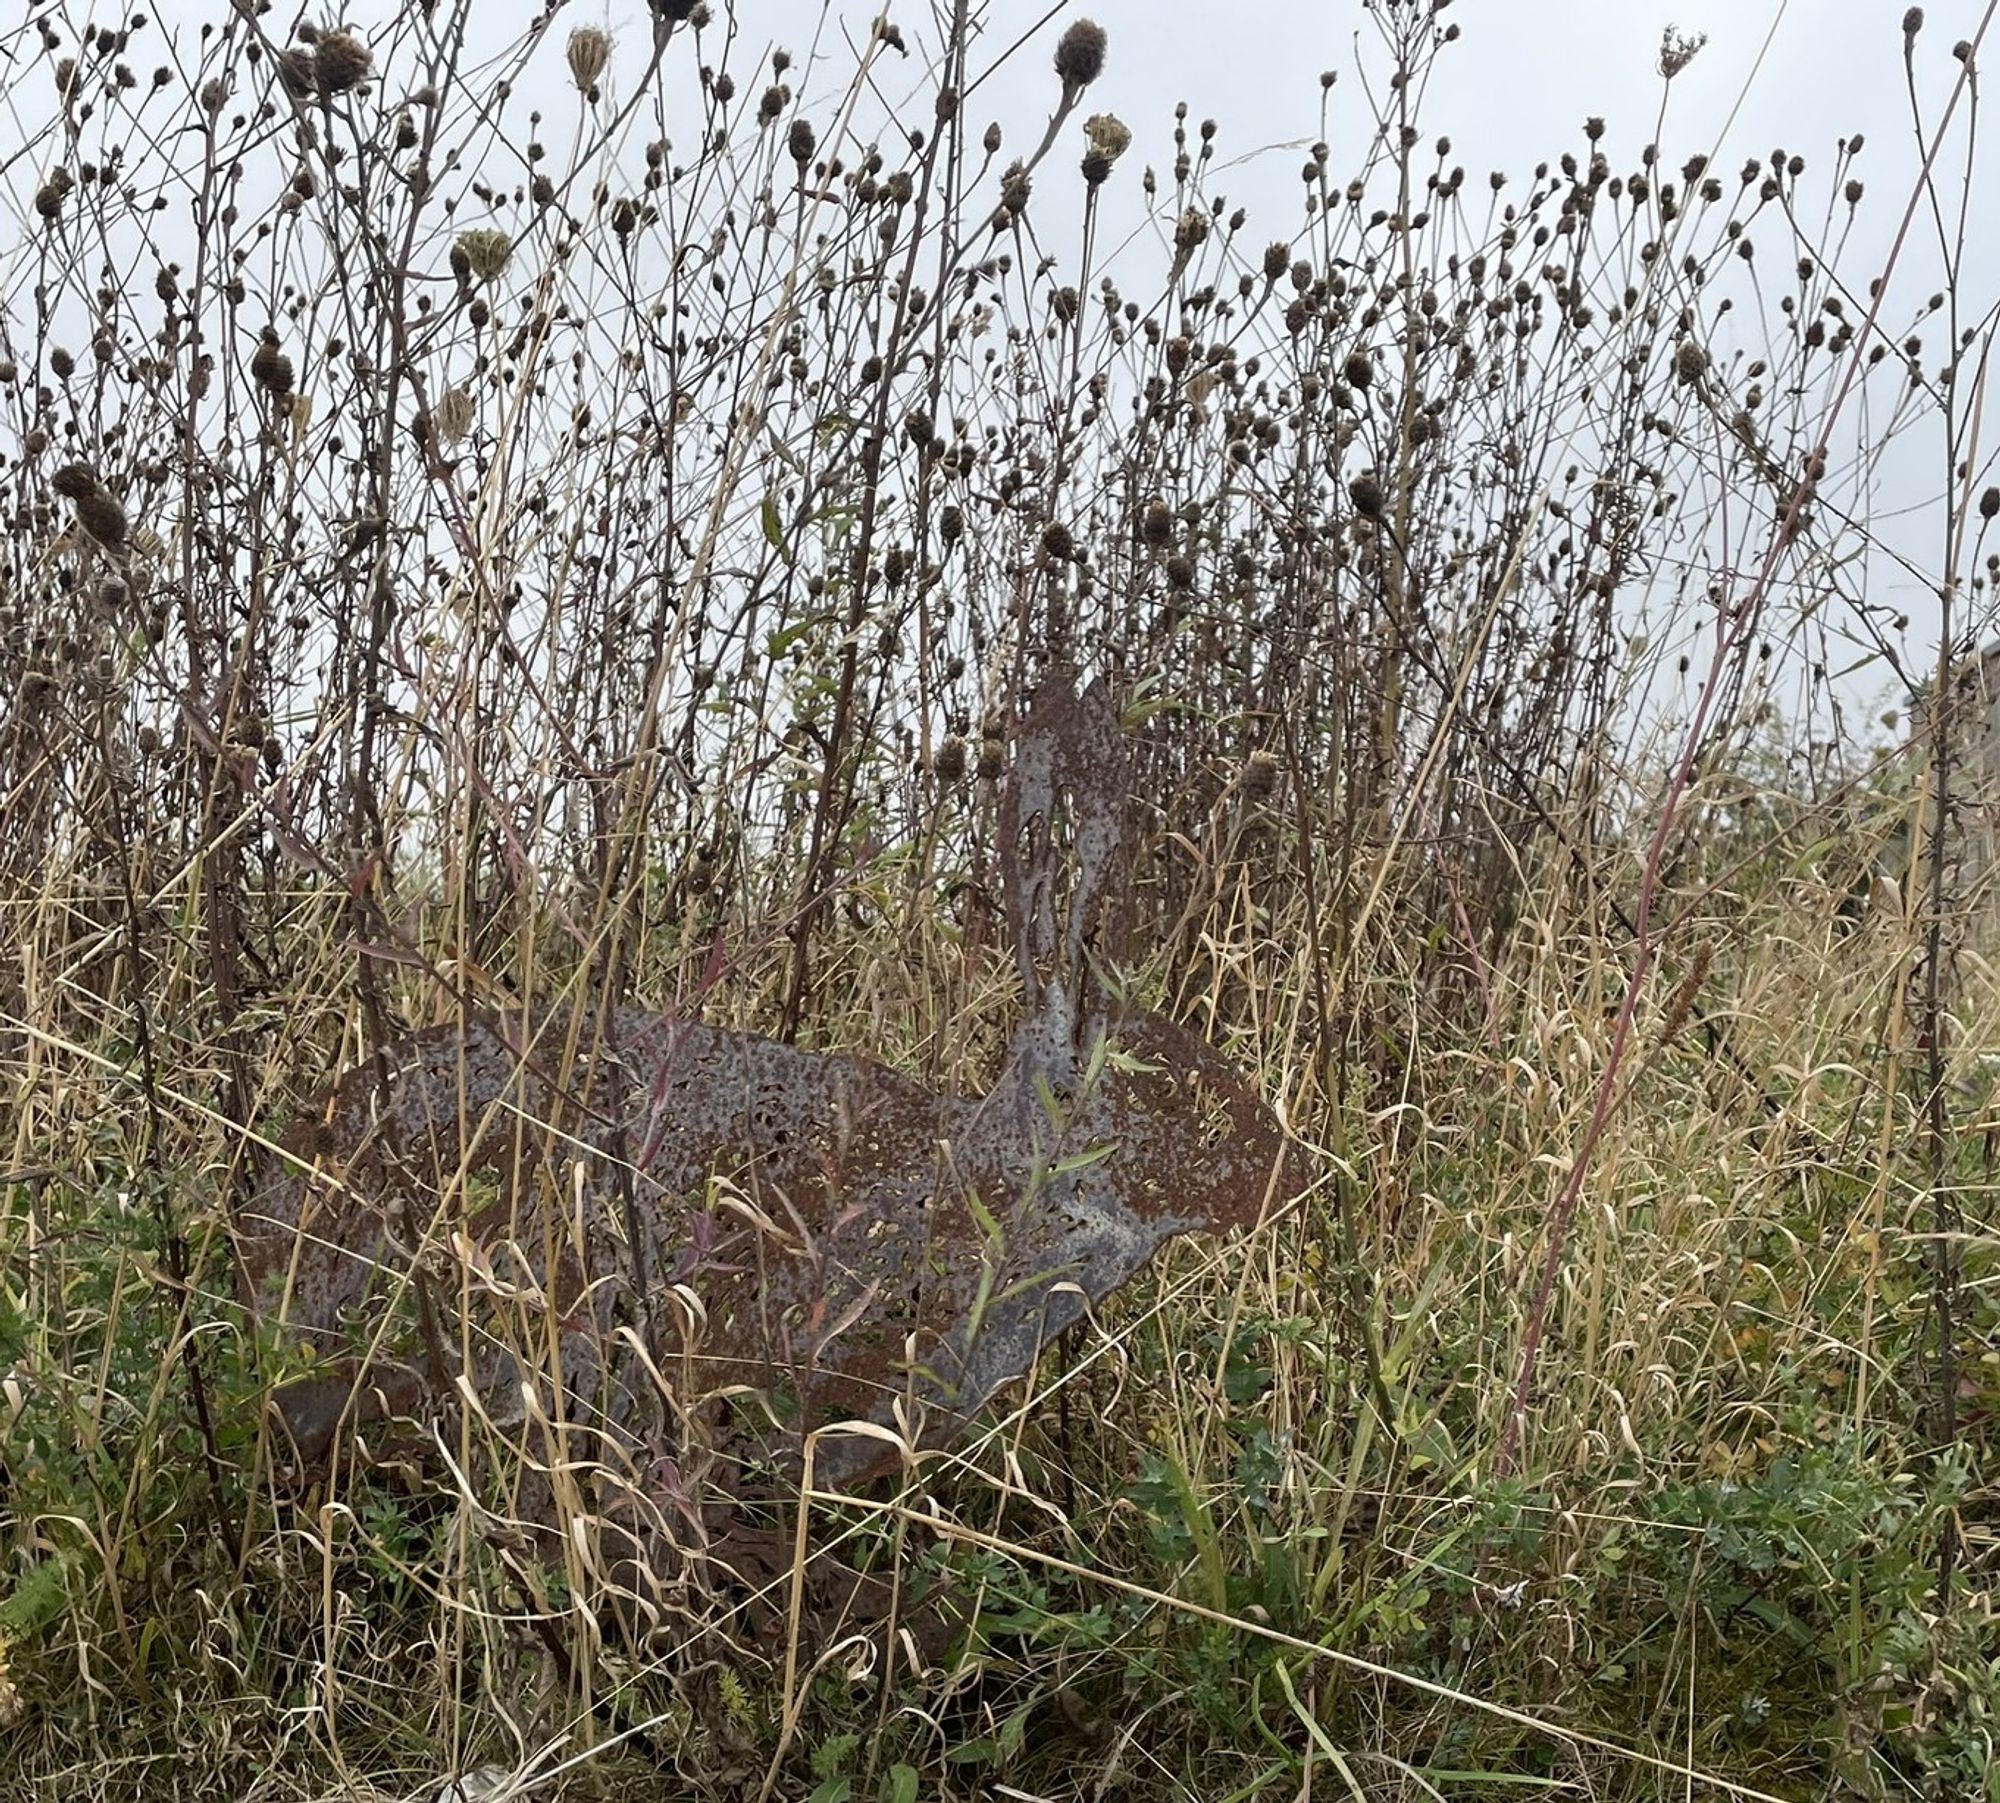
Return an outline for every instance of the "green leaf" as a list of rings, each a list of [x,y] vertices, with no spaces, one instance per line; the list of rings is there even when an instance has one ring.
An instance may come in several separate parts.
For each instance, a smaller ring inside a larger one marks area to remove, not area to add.
[[[764,536],[789,569],[795,564],[795,555],[785,539],[776,491],[768,491],[763,499],[760,511]]]
[[[813,1754],[811,1763],[814,1775],[823,1780],[831,1781],[839,1778],[843,1768],[849,1764],[860,1743],[859,1734],[848,1732],[834,1735],[820,1745]]]
[[[1110,1156],[1117,1149],[1115,1143],[1107,1143],[1097,1147],[1073,1154],[1059,1160],[1050,1167],[1048,1174],[1051,1178],[1063,1177],[1097,1164]]]
[[[915,1769],[905,1764],[898,1763],[891,1768],[884,1781],[881,1794],[884,1803],[915,1803],[918,1795],[918,1775]]]

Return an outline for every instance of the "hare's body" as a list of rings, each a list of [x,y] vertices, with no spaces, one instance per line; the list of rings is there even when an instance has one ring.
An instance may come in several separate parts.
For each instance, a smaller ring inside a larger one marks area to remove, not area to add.
[[[879,1065],[624,1009],[601,1047],[556,1081],[563,1053],[549,1035],[527,1043],[520,1019],[429,1031],[400,1044],[386,1073],[354,1071],[288,1146],[303,1166],[272,1186],[243,1228],[252,1299],[303,1335],[326,1371],[281,1396],[294,1439],[315,1457],[345,1414],[407,1409],[427,1390],[455,1390],[461,1369],[501,1421],[519,1414],[522,1375],[561,1371],[566,1407],[583,1427],[701,1414],[735,1391],[743,1450],[792,1452],[804,1430],[854,1418],[889,1424],[899,1397],[924,1405],[934,1427],[955,1428],[1032,1362],[1038,1344],[1132,1274],[1173,1233],[1254,1222],[1277,1149],[1267,1119],[1209,1049],[1171,1024],[1142,1014],[1111,1030],[1095,1081],[1028,1030],[992,1094],[977,1103],[937,1095]],[[880,1461],[881,1443],[851,1437],[828,1444],[819,1468],[838,1478]]]
[[[414,1035],[335,1085],[286,1143],[289,1159],[241,1222],[246,1289],[253,1305],[307,1343],[320,1369],[280,1392],[286,1423],[307,1459],[318,1459],[343,1423],[412,1409],[427,1396],[467,1396],[499,1431],[606,1433],[625,1449],[707,1443],[751,1457],[791,1459],[809,1431],[852,1420],[945,1436],[1032,1365],[1040,1344],[1128,1278],[1173,1234],[1255,1222],[1280,1151],[1275,1121],[1202,1041],[1156,1016],[1118,1010],[1095,981],[1095,962],[1117,910],[1123,839],[1116,714],[1100,691],[1080,700],[1065,687],[1048,692],[1027,724],[1002,812],[1002,855],[1029,1010],[994,1090],[977,1102],[940,1095],[869,1060],[796,1048],[635,1009],[572,1032],[568,1020],[490,1017]],[[823,1440],[816,1471],[837,1482],[882,1464],[885,1442],[862,1434]],[[1067,799],[1072,868],[1061,882],[1053,819]]]

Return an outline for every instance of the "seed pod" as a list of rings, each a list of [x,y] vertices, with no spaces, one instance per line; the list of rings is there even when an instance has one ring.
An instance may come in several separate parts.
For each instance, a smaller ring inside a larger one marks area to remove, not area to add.
[[[583,26],[572,31],[567,42],[567,60],[574,84],[580,93],[592,98],[608,63],[612,40],[606,32],[594,26]]]
[[[439,434],[447,443],[455,445],[463,440],[470,430],[474,420],[474,402],[470,391],[461,384],[446,390],[440,398],[436,412],[436,423]]]

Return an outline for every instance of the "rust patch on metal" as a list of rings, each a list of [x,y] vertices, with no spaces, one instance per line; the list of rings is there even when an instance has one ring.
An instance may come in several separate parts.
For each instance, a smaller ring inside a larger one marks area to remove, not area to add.
[[[1022,729],[1003,811],[1003,866],[1030,1005],[997,1084],[979,1100],[942,1096],[867,1058],[815,1052],[634,1008],[614,1012],[596,1043],[565,1056],[560,1021],[496,1015],[412,1035],[334,1085],[286,1142],[293,1164],[263,1190],[239,1227],[245,1293],[319,1368],[278,1393],[285,1423],[309,1464],[349,1425],[469,1391],[496,1423],[555,1413],[630,1450],[704,1443],[745,1460],[795,1464],[804,1433],[842,1421],[921,1424],[927,1443],[947,1441],[1033,1366],[1044,1344],[1133,1277],[1169,1237],[1255,1224],[1281,1154],[1277,1122],[1209,1046],[1172,1022],[1114,1007],[1097,977],[1124,891],[1123,763],[1115,709],[1101,688],[1079,698],[1066,680],[1047,689]],[[822,1440],[815,1471],[825,1482],[858,1483],[894,1460],[882,1441],[852,1434]]]

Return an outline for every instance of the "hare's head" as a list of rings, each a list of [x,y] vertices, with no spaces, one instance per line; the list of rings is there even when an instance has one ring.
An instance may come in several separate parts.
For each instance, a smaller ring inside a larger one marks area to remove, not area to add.
[[[1094,982],[1093,968],[1123,955],[1128,895],[1127,760],[1117,707],[1103,679],[1079,693],[1073,669],[1052,670],[1019,729],[999,811],[999,858],[1016,958],[1029,1008],[1066,1014],[1083,1003]]]

